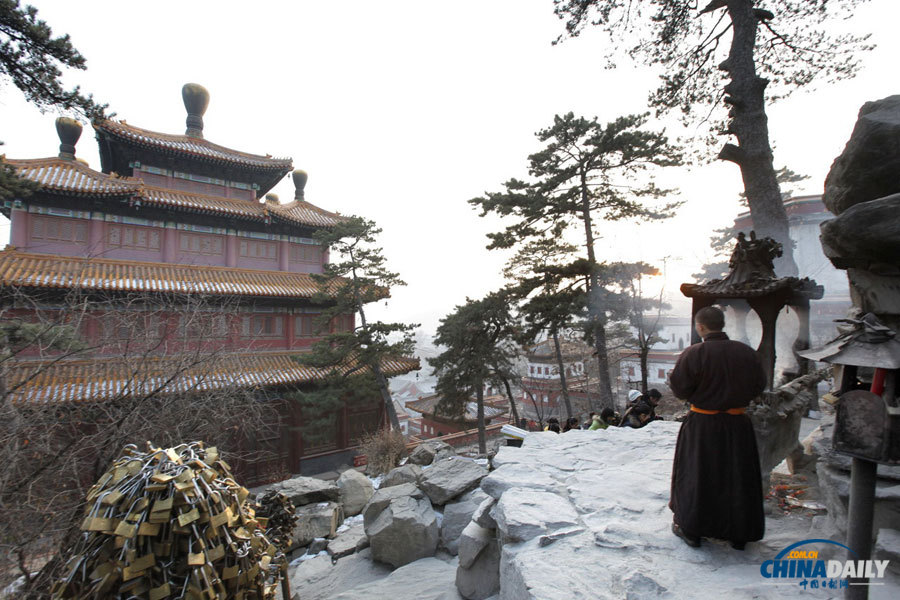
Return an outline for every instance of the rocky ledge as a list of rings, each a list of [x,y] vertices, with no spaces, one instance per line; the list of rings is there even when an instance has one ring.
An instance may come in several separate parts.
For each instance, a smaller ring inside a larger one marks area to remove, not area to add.
[[[493,461],[494,471],[482,481],[481,488],[493,498],[488,517],[480,510],[460,539],[457,584],[465,598],[487,597],[491,585],[464,568],[485,570],[499,558],[499,597],[503,600],[545,599],[662,598],[784,598],[787,591],[791,597],[829,597],[827,591],[772,585],[760,576],[760,565],[791,543],[826,533],[795,527],[778,527],[770,518],[765,540],[749,544],[745,551],[734,550],[727,543],[705,540],[701,549],[690,548],[671,533],[672,514],[668,507],[671,464],[679,423],[657,421],[640,430],[623,429],[530,434],[521,448],[501,448]],[[886,587],[871,589],[871,598],[887,598],[896,592],[898,582],[894,577]]]

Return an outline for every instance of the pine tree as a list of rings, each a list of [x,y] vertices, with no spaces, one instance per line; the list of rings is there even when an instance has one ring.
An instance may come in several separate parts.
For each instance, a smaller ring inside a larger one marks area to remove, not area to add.
[[[489,248],[518,248],[523,262],[528,260],[521,255],[537,252],[556,257],[549,265],[532,261],[531,274],[525,273],[518,284],[526,296],[541,288],[545,294],[570,294],[576,299],[581,289],[587,314],[586,338],[595,348],[598,360],[601,402],[606,406],[613,406],[606,329],[620,313],[621,268],[618,263],[606,264],[597,255],[598,226],[604,221],[661,219],[670,216],[677,203],[660,204],[647,202],[673,193],[655,185],[649,168],[680,165],[681,155],[662,133],[644,130],[647,115],[627,115],[605,125],[569,113],[555,118],[553,125],[537,133],[538,139],[546,144],[544,149],[528,157],[531,181],[511,180],[504,184],[505,190],[472,199],[470,203],[480,208],[482,217],[492,213],[515,220],[501,232],[489,234]],[[576,256],[575,246],[565,241],[567,235],[582,236],[581,245],[586,255]]]
[[[480,300],[469,300],[442,319],[434,342],[445,350],[429,361],[438,380],[436,390],[441,397],[437,411],[450,418],[461,418],[472,395],[476,396],[479,452],[485,454],[486,448],[484,413],[484,388],[486,383],[506,380],[507,386],[514,370],[513,363],[516,353],[511,342],[517,332],[517,325],[509,309],[509,298],[503,291],[493,293]]]
[[[331,228],[318,231],[315,238],[339,261],[325,264],[323,274],[312,274],[320,289],[313,298],[314,303],[324,306],[317,323],[319,330],[332,330],[313,345],[311,352],[295,357],[300,363],[328,370],[328,375],[313,389],[295,393],[291,397],[299,402],[304,416],[304,435],[326,434],[332,426],[330,415],[346,402],[363,401],[378,392],[382,397],[391,427],[400,428],[382,366],[385,360],[411,355],[414,347],[412,332],[419,325],[373,321],[367,319],[364,306],[387,297],[391,288],[405,284],[397,274],[388,270],[381,248],[377,246],[377,236],[382,232],[373,222],[354,215]],[[358,317],[352,328],[339,326],[348,315]]]

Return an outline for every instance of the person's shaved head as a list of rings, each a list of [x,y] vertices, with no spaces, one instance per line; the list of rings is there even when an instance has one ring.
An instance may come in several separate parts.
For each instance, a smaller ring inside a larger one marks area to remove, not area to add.
[[[699,323],[712,332],[723,331],[725,324],[724,314],[722,310],[716,307],[709,306],[701,309],[695,314],[695,323]]]

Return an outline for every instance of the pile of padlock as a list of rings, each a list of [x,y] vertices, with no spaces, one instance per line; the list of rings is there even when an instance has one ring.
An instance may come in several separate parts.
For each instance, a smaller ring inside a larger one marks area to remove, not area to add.
[[[292,536],[298,517],[296,513],[296,508],[292,501],[284,494],[275,490],[270,490],[257,500],[258,504],[256,515],[258,520],[266,520],[266,532],[270,540],[283,551],[289,548],[292,541]]]
[[[264,519],[257,519],[247,490],[236,482],[215,447],[205,447],[201,441],[166,449],[150,447],[145,453],[132,446],[126,447],[121,456],[88,492],[86,512],[81,528],[84,532],[66,566],[66,577],[55,584],[52,598],[138,598],[160,600],[165,598],[262,600],[273,598],[285,564],[284,554],[266,536]]]

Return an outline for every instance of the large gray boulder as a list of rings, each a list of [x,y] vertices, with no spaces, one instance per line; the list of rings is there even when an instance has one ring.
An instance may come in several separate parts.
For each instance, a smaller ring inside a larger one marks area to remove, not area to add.
[[[466,566],[462,566],[462,558],[456,573],[456,585],[460,595],[469,600],[483,600],[492,596],[500,591],[500,547],[496,536],[491,536],[477,554],[468,561]]]
[[[897,217],[900,213],[900,192],[863,203],[853,205],[836,218],[824,222],[820,225],[822,249],[837,269],[855,268],[868,269],[874,266],[883,265],[900,266],[900,221]]]
[[[418,480],[422,473],[422,468],[416,464],[407,464],[395,468],[388,473],[383,479],[379,488],[384,488],[399,485],[405,483],[411,483],[415,484]]]
[[[450,457],[435,461],[430,468],[424,471],[418,485],[429,497],[434,504],[443,505],[451,500],[476,487],[483,478],[488,475],[487,469],[470,460],[457,457]]]
[[[456,455],[455,451],[448,443],[437,440],[430,440],[422,443],[413,450],[408,459],[408,464],[414,464],[422,466],[430,465],[435,461],[447,457]]]
[[[528,540],[564,527],[570,527],[578,524],[578,515],[574,507],[566,498],[553,493],[524,488],[512,488],[503,495],[491,512],[503,536],[503,540],[515,542]]]
[[[307,546],[317,538],[328,538],[333,537],[339,524],[344,520],[340,504],[333,502],[322,502],[317,504],[307,505],[297,509],[296,514],[298,518],[294,528],[292,537],[293,547]]]
[[[866,103],[860,110],[853,132],[841,155],[836,158],[826,179],[823,200],[828,209],[835,214],[840,214],[854,205],[891,195],[900,192],[900,179],[896,176],[900,171],[900,95],[894,95],[880,100]]]
[[[411,496],[403,496],[393,499],[375,519],[365,524],[365,530],[374,559],[394,566],[399,567],[420,559],[434,555],[437,548],[439,533],[436,515],[429,500],[425,498],[417,499]]]
[[[441,545],[451,554],[456,555],[459,536],[471,520],[473,515],[483,501],[489,498],[480,488],[476,488],[453,502],[446,504],[443,511],[443,517],[440,528],[440,537]]]
[[[423,492],[414,484],[407,483],[387,488],[381,488],[376,491],[362,511],[364,519],[364,524],[367,526],[374,521],[377,517],[390,503],[394,499],[406,496],[410,496],[416,499],[420,499],[425,497]]]
[[[327,481],[311,477],[304,477],[300,476],[273,484],[267,488],[275,490],[284,494],[298,507],[313,503],[332,501],[339,501],[340,493],[337,483],[333,481]]]
[[[340,493],[340,499],[343,506],[345,516],[354,516],[360,513],[374,493],[374,488],[372,483],[369,478],[354,469],[349,469],[342,474],[338,480],[338,486]]]

